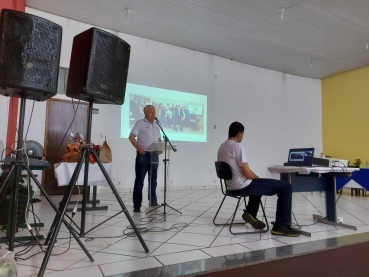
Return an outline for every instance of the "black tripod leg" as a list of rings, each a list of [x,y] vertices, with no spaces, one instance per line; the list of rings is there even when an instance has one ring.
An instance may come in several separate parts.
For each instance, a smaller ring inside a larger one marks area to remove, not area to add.
[[[3,199],[3,198],[5,195],[7,186],[10,184],[9,181],[15,169],[15,166],[13,165],[6,178],[4,181],[4,182],[0,188],[0,206],[1,206]],[[4,194],[2,197],[3,192]]]
[[[114,185],[111,180],[104,167],[100,160],[96,154],[96,153],[93,149],[92,153],[102,172],[104,176],[115,196],[132,227],[136,235],[144,249],[146,253],[149,253],[149,250],[144,241],[136,226],[126,208]]]
[[[67,207],[73,192],[73,190],[78,178],[78,174],[73,174],[73,176],[69,183],[67,191],[63,198],[58,214],[56,216],[58,219],[54,229],[53,232],[49,246],[47,250],[38,274],[38,276],[42,277],[45,271],[53,248],[62,223],[66,212]],[[86,151],[83,151],[80,161],[77,164],[75,171],[80,172],[82,166]]]
[[[166,206],[172,209],[181,214],[183,213],[178,210],[174,208],[167,204],[166,205]]]
[[[86,208],[86,204],[87,204],[90,192],[88,185],[89,162],[90,149],[89,147],[85,148],[85,158],[84,156],[85,162],[84,174],[83,191],[83,195],[82,208],[81,219],[80,236],[83,237],[84,237],[85,233],[85,226]]]
[[[13,251],[14,249],[15,235],[17,227],[17,215],[18,203],[19,189],[19,185],[21,172],[21,168],[19,165],[15,166],[15,170],[14,187],[11,194],[11,203],[9,213],[11,215],[9,235],[9,251]],[[21,159],[19,153],[17,153],[17,160]]]
[[[65,195],[68,195],[70,190],[70,188],[72,181],[74,182],[73,185],[77,182],[78,178],[84,159],[85,151],[83,151],[81,155],[81,157],[76,166],[76,168],[72,175],[70,182],[69,182],[67,190],[63,198],[64,200]],[[61,202],[57,211],[57,216],[55,216],[49,232],[47,237],[44,243],[44,245],[48,245],[51,237],[53,233],[51,230],[54,230],[56,226],[58,219],[59,221],[59,216],[60,212],[59,211],[62,206],[62,202]],[[73,188],[71,191],[73,192]]]
[[[32,179],[36,184],[40,190],[44,195],[47,200],[50,204],[56,213],[58,214],[60,213],[58,209],[46,192],[42,186],[38,181],[33,174],[29,169],[30,168],[25,167],[25,168],[30,175]],[[85,247],[80,240],[73,227],[65,220],[63,220],[63,222],[68,229],[86,254],[92,263],[93,260],[94,262],[94,260],[88,251]]]

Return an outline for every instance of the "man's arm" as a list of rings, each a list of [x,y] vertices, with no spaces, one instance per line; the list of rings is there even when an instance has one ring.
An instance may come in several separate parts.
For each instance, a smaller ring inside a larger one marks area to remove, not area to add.
[[[248,163],[246,162],[247,163],[242,163],[241,167],[240,167],[241,169],[241,173],[248,179],[257,179],[260,177],[256,175],[249,167]]]
[[[137,150],[140,154],[144,155],[146,152],[147,151],[143,150],[139,144],[136,139],[136,136],[132,134],[130,134],[129,139],[132,144]]]

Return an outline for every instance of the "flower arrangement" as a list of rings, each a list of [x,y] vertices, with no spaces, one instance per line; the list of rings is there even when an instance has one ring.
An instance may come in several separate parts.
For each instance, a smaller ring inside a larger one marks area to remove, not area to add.
[[[356,167],[359,168],[361,164],[362,163],[360,159],[355,159],[355,162],[352,164]]]

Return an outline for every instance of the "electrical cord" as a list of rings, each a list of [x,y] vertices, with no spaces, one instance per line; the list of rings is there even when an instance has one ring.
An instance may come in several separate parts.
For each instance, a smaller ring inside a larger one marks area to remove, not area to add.
[[[30,118],[27,129],[25,137],[24,141],[25,139],[26,141],[28,133],[29,129],[32,119],[33,113],[35,103],[35,99],[33,102],[31,113]]]

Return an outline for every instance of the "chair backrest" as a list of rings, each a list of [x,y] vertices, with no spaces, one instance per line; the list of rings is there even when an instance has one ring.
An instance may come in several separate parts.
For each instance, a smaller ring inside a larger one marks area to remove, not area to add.
[[[222,189],[223,194],[225,194],[226,189],[227,191],[227,186],[226,181],[232,179],[232,170],[229,164],[225,162],[219,161],[217,161],[216,160],[215,165],[217,176],[220,180],[220,184]],[[223,184],[222,180],[224,180],[225,190],[223,188]]]
[[[232,178],[232,171],[230,166],[228,163],[220,161],[216,161],[215,164],[217,176],[218,178],[226,180],[231,180]]]

